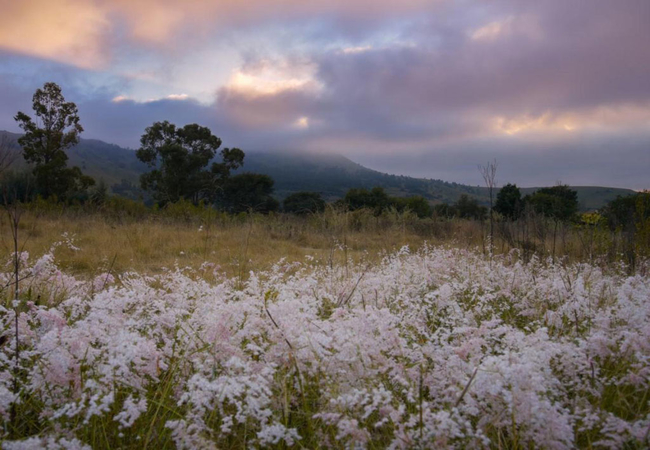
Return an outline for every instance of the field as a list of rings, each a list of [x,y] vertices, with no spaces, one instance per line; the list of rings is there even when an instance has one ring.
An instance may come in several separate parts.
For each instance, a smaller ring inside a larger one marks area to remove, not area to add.
[[[542,236],[532,253],[508,246],[506,238],[495,242],[493,253],[486,244],[486,224],[462,222],[424,223],[406,215],[374,216],[328,213],[308,218],[196,215],[180,210],[157,216],[27,210],[18,227],[20,290],[15,301],[11,229],[6,215],[2,220],[2,334],[0,338],[0,407],[3,448],[398,448],[647,448],[650,443],[650,278],[647,260],[636,260],[634,269],[605,252],[593,232],[579,236],[564,229],[555,237]]]

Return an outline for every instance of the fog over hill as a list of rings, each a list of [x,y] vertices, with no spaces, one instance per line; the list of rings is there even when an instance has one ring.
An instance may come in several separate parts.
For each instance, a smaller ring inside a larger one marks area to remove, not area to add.
[[[370,188],[381,185],[392,196],[405,196],[420,195],[435,203],[454,203],[462,193],[475,197],[485,205],[488,201],[487,188],[437,180],[387,174],[364,167],[339,154],[288,152],[261,153],[247,152],[241,172],[250,172],[267,174],[275,180],[275,194],[280,200],[296,191],[313,191],[321,193],[328,201],[343,197],[350,188]],[[87,174],[98,180],[103,180],[116,193],[133,197],[138,195],[139,176],[148,169],[137,159],[133,150],[93,139],[81,139],[79,144],[68,151],[70,165],[77,165]],[[582,210],[598,209],[618,195],[628,195],[635,191],[626,189],[592,186],[575,186]],[[0,133],[14,143],[20,135],[2,131]],[[522,195],[532,193],[538,187],[522,188]],[[19,157],[15,167],[25,167],[24,161]]]

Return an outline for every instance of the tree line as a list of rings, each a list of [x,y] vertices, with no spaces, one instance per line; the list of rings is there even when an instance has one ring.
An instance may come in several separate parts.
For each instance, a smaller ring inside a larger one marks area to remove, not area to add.
[[[273,196],[274,181],[269,175],[250,173],[232,174],[244,165],[245,152],[238,148],[221,148],[222,141],[207,127],[191,123],[180,128],[165,120],[146,127],[135,156],[150,169],[140,177],[140,185],[160,207],[183,200],[198,204],[210,205],[227,212],[236,213],[247,211],[266,213],[280,210],[280,204]],[[25,134],[18,139],[24,159],[32,167],[31,178],[12,181],[13,192],[4,191],[5,201],[11,194],[25,200],[39,196],[57,201],[72,201],[85,198],[96,202],[107,196],[107,187],[84,174],[79,167],[68,167],[66,151],[78,143],[83,129],[76,104],[65,100],[60,87],[49,81],[33,95],[32,103],[35,119],[20,111],[14,117]],[[410,211],[420,218],[434,217],[485,220],[490,210],[465,193],[454,203],[433,205],[422,196],[392,197],[380,187],[369,189],[352,188],[334,205],[349,210],[369,209],[377,216],[390,209],[400,212]],[[578,193],[565,185],[543,188],[523,198],[517,185],[507,184],[497,192],[492,211],[503,221],[517,221],[528,210],[559,223],[578,220]],[[636,196],[615,199],[602,212],[611,228],[628,228],[639,220],[645,220],[650,213],[649,193],[641,193]],[[287,197],[281,207],[284,212],[296,214],[311,214],[324,211],[326,203],[318,192],[298,192]],[[6,153],[0,155],[0,174],[11,161]]]
[[[155,123],[146,129],[140,140],[140,147],[136,152],[137,158],[148,166],[149,171],[140,177],[141,188],[150,193],[155,202],[161,206],[184,199],[196,204],[202,203],[213,205],[229,212],[253,211],[262,212],[277,210],[280,204],[272,197],[274,182],[268,175],[248,173],[234,175],[230,172],[244,166],[245,153],[239,148],[221,148],[221,139],[213,135],[210,129],[196,124],[189,124],[182,127],[164,121]],[[48,82],[33,95],[32,102],[34,117],[20,111],[14,117],[24,134],[18,140],[24,159],[32,169],[28,177],[18,177],[5,184],[4,201],[15,199],[25,201],[38,197],[55,201],[71,202],[82,199],[91,200],[104,198],[107,194],[107,188],[102,182],[98,183],[76,166],[68,167],[67,150],[78,144],[83,129],[76,104],[65,100],[60,87],[56,83]],[[9,146],[3,143],[4,155],[9,155]],[[5,164],[9,158],[3,158],[0,167],[4,168]],[[13,189],[6,189],[8,183]]]

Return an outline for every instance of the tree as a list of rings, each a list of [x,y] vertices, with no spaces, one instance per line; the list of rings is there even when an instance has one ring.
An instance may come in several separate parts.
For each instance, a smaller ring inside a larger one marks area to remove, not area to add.
[[[514,220],[518,219],[522,211],[522,204],[521,193],[518,187],[514,184],[507,183],[504,187],[500,189],[497,195],[494,210],[503,216],[510,220]]]
[[[456,216],[457,214],[455,207],[446,203],[441,203],[434,206],[434,212],[437,217],[440,218],[450,219]]]
[[[0,181],[5,172],[10,169],[10,168],[17,158],[18,154],[9,139],[5,134],[0,137]]]
[[[67,168],[68,157],[65,151],[79,142],[79,134],[84,130],[79,121],[77,106],[72,102],[66,102],[61,92],[61,88],[56,83],[48,82],[41,89],[37,89],[33,97],[33,110],[38,118],[37,122],[23,112],[18,112],[15,118],[25,133],[18,141],[23,150],[23,156],[27,162],[34,165],[33,171],[35,178],[37,192],[45,197],[56,196],[61,199],[65,198],[74,192],[84,191],[95,182],[92,178],[84,175],[78,167]]]
[[[395,207],[397,211],[402,212],[407,210],[412,212],[419,218],[424,218],[432,216],[433,211],[428,201],[423,196],[411,196],[409,197],[390,197],[391,206]]]
[[[493,226],[493,192],[496,185],[496,181],[495,176],[496,176],[497,164],[495,159],[493,162],[488,162],[486,166],[479,166],[479,170],[484,180],[489,192],[490,204],[489,214],[490,224],[490,246],[492,246],[494,241]]]
[[[637,222],[645,221],[650,219],[650,192],[646,191],[626,196],[618,196],[607,204],[602,210],[602,214],[607,220],[611,230],[622,229],[633,229]]]
[[[155,123],[146,129],[141,138],[141,146],[136,153],[137,158],[153,170],[141,176],[141,188],[152,192],[155,200],[161,204],[178,201],[182,198],[189,200],[196,204],[203,199],[211,203],[216,201],[223,190],[223,185],[230,175],[230,171],[243,166],[244,152],[237,148],[225,148],[220,152],[221,162],[213,162],[207,170],[208,165],[215,157],[221,144],[221,139],[213,135],[209,128],[194,124],[189,124],[179,129],[173,124],[165,121]]]
[[[433,213],[431,206],[425,198],[421,196],[413,196],[406,199],[406,204],[407,208],[418,216],[418,218],[422,218],[431,217]]]
[[[226,210],[232,213],[248,212],[246,211],[265,213],[276,211],[279,207],[279,202],[272,197],[274,180],[267,175],[251,173],[243,173],[229,178],[224,185],[223,205]]]
[[[528,203],[533,207],[536,212],[554,220],[552,258],[555,259],[556,242],[559,223],[569,221],[575,218],[577,214],[578,208],[577,192],[571,189],[566,185],[559,185],[557,186],[544,188],[540,189],[524,199]]]
[[[454,208],[460,218],[466,219],[470,219],[483,220],[487,215],[487,208],[480,206],[475,198],[470,197],[466,194],[461,194],[457,202],[455,203]]]
[[[370,191],[363,189],[352,188],[346,194],[344,200],[349,209],[354,210],[365,208],[372,209],[377,216],[381,214],[390,204],[390,198],[381,187],[375,187]]]
[[[572,220],[576,215],[578,211],[578,207],[577,192],[566,185],[560,185],[552,187],[542,188],[538,190],[531,195],[526,197],[525,201],[532,205],[536,212],[545,216],[561,222]]]
[[[325,202],[319,193],[313,192],[298,192],[290,195],[284,200],[283,207],[284,212],[301,215],[318,213],[324,211],[325,207]]]

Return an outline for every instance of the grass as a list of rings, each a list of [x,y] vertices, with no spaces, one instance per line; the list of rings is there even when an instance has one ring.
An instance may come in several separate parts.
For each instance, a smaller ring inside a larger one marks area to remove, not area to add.
[[[20,223],[21,248],[32,256],[45,254],[54,243],[72,239],[79,250],[74,250],[67,245],[60,245],[54,252],[63,270],[77,276],[89,276],[109,270],[119,274],[127,271],[154,274],[176,266],[198,268],[205,262],[212,263],[223,276],[245,279],[250,270],[267,270],[282,257],[290,262],[303,260],[308,255],[325,264],[334,265],[363,260],[374,262],[406,245],[416,251],[425,243],[471,249],[478,248],[488,254],[488,225],[479,221],[419,219],[409,213],[387,212],[378,217],[367,211],[342,212],[331,208],[323,213],[306,217],[247,214],[233,216],[190,205],[177,205],[162,211],[127,211],[78,209],[35,204],[26,208]],[[517,223],[498,223],[495,230],[493,254],[504,254],[517,247],[526,260],[533,255],[594,263],[599,257],[605,264],[625,259],[624,238],[601,227],[597,229],[562,224],[554,235],[554,224],[535,218]],[[0,214],[0,254],[10,255],[13,250],[9,216]]]
[[[46,253],[54,243],[64,240],[67,235],[80,250],[75,250],[66,245],[59,245],[54,254],[61,263],[61,268],[74,275],[91,275],[112,269],[116,273],[131,271],[150,274],[160,273],[163,269],[177,266],[198,268],[206,261],[212,263],[227,277],[245,278],[250,270],[267,270],[281,258],[291,261],[303,261],[307,254],[324,263],[345,264],[346,257],[356,262],[362,258],[376,259],[382,254],[393,251],[405,245],[418,249],[427,239],[412,229],[403,229],[399,224],[377,221],[373,231],[345,224],[345,215],[335,214],[306,218],[277,216],[272,218],[256,215],[229,217],[222,216],[185,218],[152,216],[144,218],[115,218],[99,213],[78,213],[73,211],[56,214],[49,212],[27,211],[22,217],[20,225],[21,248],[32,256]],[[13,247],[8,217],[3,214],[0,218],[0,254],[10,255]]]
[[[275,371],[268,382],[274,419],[302,435],[297,448],[344,448],[354,442],[350,436],[339,440],[339,424],[314,415],[327,411],[359,419],[358,425],[369,434],[368,448],[383,448],[400,433],[414,446],[453,445],[453,434],[447,442],[430,433],[437,425],[437,414],[449,413],[449,424],[478,427],[484,414],[494,414],[495,423],[483,427],[492,448],[532,448],[536,422],[498,414],[503,395],[481,397],[474,389],[500,382],[498,370],[508,375],[511,365],[528,356],[525,348],[490,331],[491,321],[539,346],[538,352],[555,351],[547,343],[563,347],[562,353],[549,358],[549,365],[531,368],[549,379],[548,390],[537,392],[541,399],[560,403],[577,418],[575,398],[601,415],[599,420],[619,420],[642,425],[650,410],[649,388],[627,376],[645,373],[643,329],[624,322],[628,317],[613,307],[624,299],[614,292],[626,278],[611,260],[602,259],[610,274],[591,266],[588,275],[570,261],[595,261],[594,253],[608,256],[611,234],[587,248],[580,227],[564,227],[556,238],[556,248],[542,222],[525,238],[534,240],[536,255],[544,257],[522,266],[517,256],[507,257],[517,230],[509,230],[508,238],[496,235],[494,264],[486,248],[486,226],[480,222],[419,220],[408,214],[391,213],[376,217],[365,211],[345,213],[332,210],[308,217],[244,215],[229,216],[210,211],[165,210],[133,216],[109,211],[27,208],[20,221],[20,246],[36,258],[53,248],[56,262],[63,272],[85,280],[106,272],[162,276],[133,287],[133,297],[152,305],[129,304],[111,309],[120,296],[93,292],[75,297],[89,310],[76,313],[58,301],[35,305],[67,312],[65,331],[72,336],[88,311],[105,311],[106,330],[114,331],[111,321],[131,317],[121,326],[164,352],[166,366],[153,378],[133,365],[128,368],[144,387],[115,378],[107,388],[115,397],[108,410],[85,421],[83,414],[57,419],[55,427],[39,412],[53,410],[42,398],[60,398],[50,392],[32,396],[25,388],[17,415],[20,421],[4,421],[6,439],[58,433],[59,427],[93,448],[177,448],[169,422],[185,418],[203,424],[219,448],[248,448],[261,425],[255,416],[237,424],[232,433],[221,433],[224,417],[235,412],[234,403],[212,398],[207,414],[191,416],[201,404],[178,401],[192,374],[200,374],[211,382],[223,375],[237,379],[238,369],[229,367],[220,345],[227,345],[255,368],[271,361]],[[610,342],[638,331],[639,357],[610,345],[612,357],[592,357],[579,342],[589,340],[594,326],[619,335]],[[348,332],[356,317],[370,338],[357,344],[357,359],[348,363],[361,373],[378,371],[368,378],[348,379],[337,355],[348,351],[346,338],[336,342],[337,336]],[[350,392],[350,385],[372,392],[380,388],[392,392],[393,400],[369,413],[372,401],[330,406],[330,401]],[[114,418],[131,395],[147,399],[147,408],[131,427],[120,428]],[[312,357],[308,347],[297,343],[306,333],[323,339],[321,327],[332,330],[331,355]],[[575,422],[574,445],[590,449],[607,434],[600,425],[584,426]],[[116,343],[102,330],[87,340],[101,366],[104,356],[131,343]],[[26,301],[40,298],[38,293],[24,292],[20,312],[39,337],[48,332],[47,320],[37,317]],[[270,277],[280,258],[286,259],[276,285],[269,288],[247,283],[250,271]],[[316,285],[309,285],[309,276],[291,280],[292,262],[306,262],[315,270],[323,269]],[[13,246],[8,216],[0,215],[0,253],[11,258]],[[405,348],[395,349],[375,321],[389,314],[395,318],[386,331],[405,338]],[[107,377],[83,355],[79,362],[81,380]],[[574,298],[574,286],[580,285],[588,298],[577,310],[560,310]],[[402,407],[410,419],[385,421],[385,409]],[[85,387],[55,385],[55,389],[69,389],[71,401],[86,408],[78,395]],[[22,363],[26,380],[45,363],[36,359]],[[1,344],[6,372],[12,344],[7,331]],[[165,268],[191,267],[186,280],[180,273],[165,279]],[[614,315],[608,326],[590,316],[597,310]],[[191,297],[225,279],[232,280],[202,298]],[[467,402],[493,402],[477,416]],[[412,255],[430,244],[443,246],[427,256]],[[466,343],[472,349],[461,362],[453,356]],[[625,443],[630,448],[642,448],[648,435]],[[177,317],[173,330],[159,309]],[[251,332],[239,343],[233,337],[249,326]],[[485,340],[475,348],[468,328]],[[484,359],[496,361],[489,370],[478,369]],[[458,407],[471,420],[455,422]],[[75,337],[59,344],[74,352]],[[389,359],[395,372],[376,369]],[[247,345],[276,350],[255,354]],[[405,244],[413,250],[411,255],[396,254]],[[207,279],[208,285],[193,284],[191,277]],[[556,319],[548,325],[547,316],[558,311]],[[222,343],[218,330],[229,330]],[[562,360],[576,351],[581,358]],[[288,448],[281,440],[274,448]],[[473,250],[454,253],[450,248]],[[647,284],[644,273],[637,282]],[[446,364],[461,371],[453,374]],[[592,359],[586,371],[583,362]],[[562,263],[550,262],[553,255]]]

